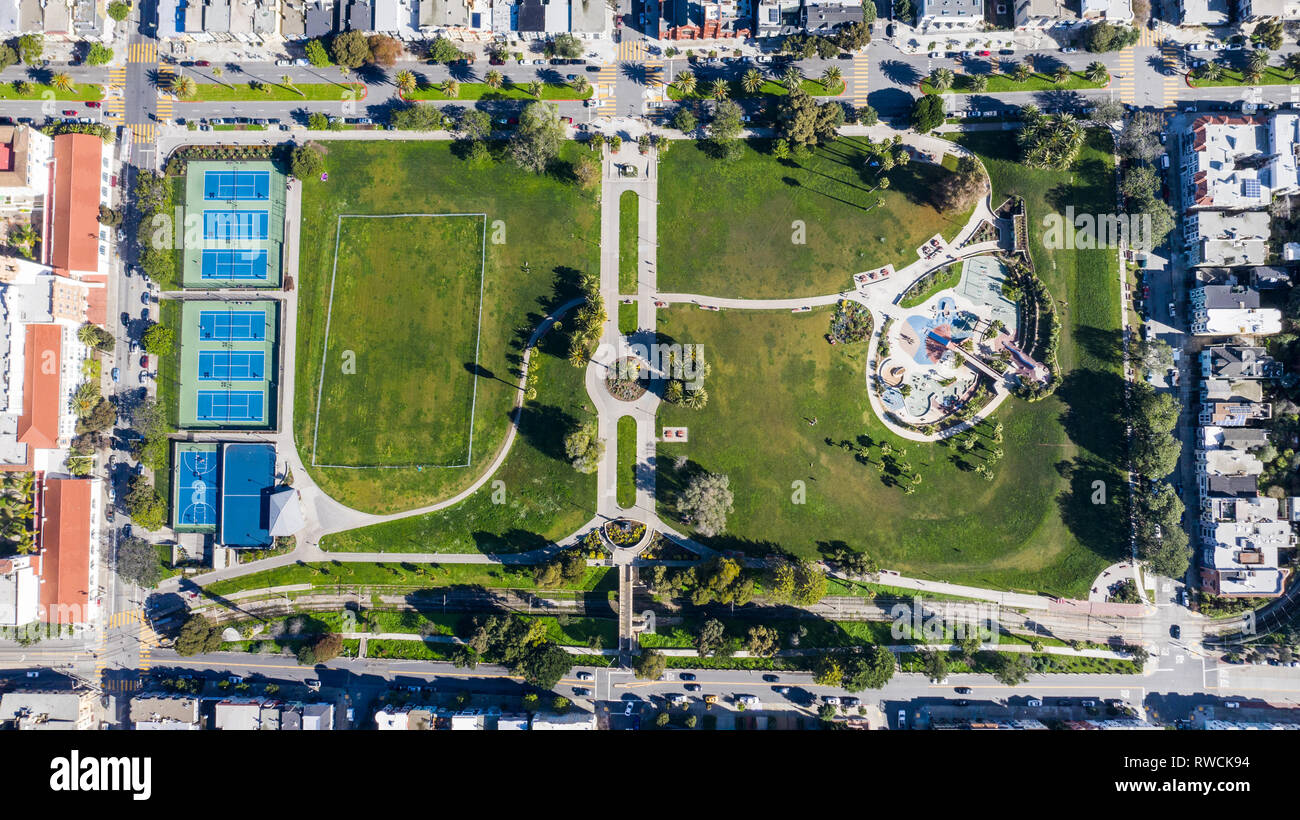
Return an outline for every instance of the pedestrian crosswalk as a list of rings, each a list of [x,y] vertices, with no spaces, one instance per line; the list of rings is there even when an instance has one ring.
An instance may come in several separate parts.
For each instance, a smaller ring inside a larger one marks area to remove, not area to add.
[[[644,59],[647,53],[646,48],[646,42],[643,40],[624,40],[618,44],[616,52],[616,59],[620,61],[639,61]]]
[[[1171,41],[1166,41],[1160,44],[1163,79],[1161,94],[1160,107],[1174,109],[1181,88],[1185,87],[1185,81],[1181,72],[1180,49],[1178,45]]]
[[[101,688],[107,693],[112,693],[129,694],[139,691],[142,687],[142,682],[137,678],[129,678],[125,679],[115,678],[101,681]]]
[[[128,44],[128,62],[133,63],[156,63],[158,59],[158,51],[156,42],[141,42]]]
[[[1139,47],[1151,47],[1157,45],[1158,39],[1157,33],[1152,29],[1143,25],[1139,30],[1139,38],[1136,45]]]
[[[859,54],[854,57],[848,78],[848,91],[852,105],[857,109],[868,104],[869,80],[869,65],[867,55]]]
[[[133,123],[128,126],[131,130],[134,136],[134,143],[138,145],[152,145],[155,141],[157,129],[155,125],[151,123]]]
[[[120,119],[124,117],[125,109],[124,97],[126,82],[126,67],[113,67],[109,69],[107,86],[105,99],[103,103],[103,113],[105,118],[115,118]]]
[[[147,672],[151,667],[151,650],[158,645],[158,635],[145,621],[141,620],[139,632],[139,647],[137,669],[141,672]]]
[[[596,108],[596,115],[601,117],[614,115],[617,111],[616,84],[618,67],[614,64],[602,64],[596,76],[596,95],[599,99]]]
[[[1136,91],[1134,81],[1136,62],[1134,50],[1132,47],[1122,50],[1118,55],[1112,79],[1112,87],[1120,102],[1133,105],[1136,101]]]
[[[112,613],[109,618],[108,623],[108,628],[117,628],[143,622],[143,613],[137,609],[135,610],[128,610]]]

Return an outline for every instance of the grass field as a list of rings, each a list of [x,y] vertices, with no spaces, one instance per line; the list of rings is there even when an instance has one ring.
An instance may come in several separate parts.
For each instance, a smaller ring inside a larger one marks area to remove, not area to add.
[[[972,87],[973,75],[959,73],[954,75],[954,82],[951,88],[941,92],[934,91],[928,79],[921,81],[921,92],[926,93],[957,94],[1084,90],[1105,88],[1110,82],[1094,83],[1086,77],[1084,72],[1071,72],[1070,76],[1062,83],[1057,83],[1051,75],[1034,74],[1023,83],[1017,82],[1013,77],[999,73],[980,75],[987,77],[987,88],[981,92],[976,92]]]
[[[296,564],[258,572],[206,585],[203,590],[210,596],[222,596],[241,591],[302,584],[323,587],[366,585],[436,587],[469,585],[505,589],[536,589],[533,568],[529,566],[516,567],[478,564],[423,564],[347,562],[317,562]],[[591,567],[586,570],[583,577],[575,583],[557,585],[555,589],[578,590],[594,590],[603,580],[610,569],[601,567]]]
[[[589,88],[585,94],[580,94],[568,83],[543,83],[540,97],[533,96],[527,89],[527,84],[518,85],[507,82],[500,88],[493,88],[485,83],[461,83],[456,97],[447,96],[437,85],[419,87],[409,95],[404,95],[405,99],[414,101],[479,100],[491,101],[508,100],[571,100],[586,99],[594,93],[594,88]]]
[[[637,330],[638,320],[638,306],[635,302],[631,303],[626,303],[620,302],[618,305],[618,322],[619,332],[626,335],[633,333]]]
[[[305,83],[287,86],[267,80],[262,88],[254,88],[246,82],[227,85],[216,83],[198,83],[195,96],[180,100],[183,103],[196,102],[279,101],[324,101],[361,100],[366,94],[365,84],[353,83]]]
[[[620,416],[617,425],[617,502],[621,508],[630,508],[635,504],[636,496],[635,470],[636,464],[636,420],[630,415]]]
[[[1113,251],[1046,251],[1037,240],[1043,214],[1071,201],[1078,208],[1104,209],[1113,198],[1113,172],[1102,136],[1090,131],[1090,141],[1074,172],[1033,171],[1018,163],[1014,145],[1001,134],[968,135],[967,145],[981,154],[993,177],[994,201],[1013,191],[1027,197],[1036,263],[1055,296],[1068,302],[1059,358],[1068,375],[1056,397],[1031,404],[1011,400],[994,414],[1004,425],[1003,457],[990,483],[954,460],[955,451],[943,445],[907,443],[887,433],[869,408],[864,379],[866,345],[829,347],[824,341],[830,310],[801,314],[737,311],[709,312],[680,307],[662,312],[659,329],[677,343],[702,343],[712,368],[709,405],[701,412],[665,405],[657,417],[660,425],[690,425],[690,443],[660,455],[689,457],[682,472],[665,466],[658,473],[660,514],[676,522],[671,499],[694,469],[729,474],[735,499],[726,534],[706,541],[719,548],[762,554],[781,548],[808,557],[843,543],[871,554],[883,567],[930,579],[1075,596],[1084,595],[1098,571],[1127,552],[1117,504],[1095,508],[1089,501],[1093,479],[1105,481],[1115,495],[1123,485],[1114,469],[1121,451],[1122,425],[1110,423],[1118,409],[1120,381],[1113,352],[1120,317]],[[870,449],[871,464],[861,463],[842,443],[863,436],[901,448],[923,480],[911,497],[881,482],[879,446]]]
[[[303,183],[302,236],[320,238],[302,243],[300,263],[294,434],[304,461],[310,463],[315,410],[334,248],[332,238],[338,214],[484,213],[488,222],[479,354],[475,368],[478,378],[473,462],[468,468],[359,470],[310,468],[314,479],[332,496],[351,507],[379,513],[408,509],[451,496],[479,477],[503,444],[510,410],[516,397],[522,345],[554,305],[571,297],[580,272],[598,270],[598,209],[593,195],[583,193],[572,180],[572,164],[580,148],[566,143],[551,172],[535,176],[504,160],[475,163],[461,159],[447,142],[329,142],[325,150],[326,183],[314,178]],[[508,497],[536,509],[565,507],[572,496],[588,509],[595,499],[576,490],[582,481],[563,463],[570,475],[547,472],[541,483],[526,473],[516,473]],[[552,458],[556,439],[573,418],[573,399],[561,397],[559,402],[540,403],[524,414],[524,444],[533,441]],[[375,269],[357,283],[358,293],[387,288],[384,280],[405,272]],[[478,298],[469,303],[440,305],[449,314],[426,321],[444,322],[477,312]],[[337,329],[354,306],[336,299],[332,322]],[[388,236],[391,245],[420,244],[421,233]],[[540,391],[567,366],[556,362],[539,387]],[[450,364],[459,376],[468,360],[457,357]],[[585,399],[579,377],[575,394]],[[422,286],[412,293],[423,298]],[[433,263],[425,259],[426,274]],[[520,494],[536,495],[521,501]]]
[[[923,287],[913,295],[910,290],[901,297],[898,303],[901,308],[911,308],[920,305],[940,291],[955,287],[959,284],[963,270],[963,266],[960,262],[949,266],[937,274]]]
[[[753,93],[745,90],[740,80],[728,80],[729,91],[728,98],[733,99],[766,96],[787,96],[789,92],[783,83],[768,79]],[[846,86],[842,81],[834,86],[829,86],[816,79],[804,79],[801,83],[802,89],[811,96],[837,96],[843,93]],[[683,95],[675,85],[668,85],[667,96],[673,100],[711,100],[711,81],[701,81],[697,80],[697,87],[690,95]],[[666,78],[671,82],[673,78]]]
[[[104,94],[103,87],[97,84],[89,83],[75,83],[69,88],[65,90],[43,83],[30,82],[31,89],[29,93],[19,94],[13,83],[0,83],[0,100],[39,100],[44,99],[46,94],[51,94],[53,99],[61,101],[90,101],[101,100]]]
[[[347,217],[340,221],[325,372],[314,451],[316,464],[360,466],[421,464],[439,466],[466,465],[469,461],[483,246],[486,240],[483,216],[414,216],[379,219]]]
[[[1287,85],[1300,83],[1300,77],[1287,69],[1274,66],[1268,66],[1257,81],[1253,83],[1246,83],[1242,70],[1225,67],[1221,79],[1213,81],[1198,78],[1189,75],[1189,85],[1194,88],[1213,87],[1228,87],[1248,85]]]
[[[930,189],[948,170],[916,161],[890,171],[891,188],[875,192],[864,173],[864,143],[856,138],[843,138],[814,152],[807,160],[778,160],[769,153],[767,141],[747,141],[742,158],[730,163],[712,159],[698,143],[683,143],[664,157],[659,174],[659,289],[730,297],[775,298],[820,295],[851,287],[851,275],[889,262],[900,266],[915,257],[915,249],[937,232],[952,238],[970,214],[942,214],[929,204]]]
[[[639,195],[634,191],[624,191],[620,197],[619,269],[619,294],[632,295],[638,291]]]
[[[594,418],[583,385],[583,370],[570,366],[565,359],[563,342],[552,333],[543,338],[542,349],[550,353],[534,352],[531,365],[542,368],[536,401],[526,402],[520,432],[505,463],[493,478],[503,482],[500,494],[492,481],[460,503],[445,510],[327,536],[320,545],[327,551],[479,553],[512,553],[539,548],[574,531],[595,514],[596,476],[580,474],[564,459],[563,436],[580,421]]]

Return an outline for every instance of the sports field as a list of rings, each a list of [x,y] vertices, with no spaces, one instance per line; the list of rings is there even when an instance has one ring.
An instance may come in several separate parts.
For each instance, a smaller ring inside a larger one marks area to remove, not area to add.
[[[328,335],[313,455],[314,464],[341,466],[467,466],[472,460],[471,420],[475,405],[479,307],[486,224],[483,215],[440,215],[373,218],[343,215],[339,220]]]
[[[278,375],[278,303],[272,301],[240,302],[187,300],[182,305],[181,314],[178,393],[179,397],[178,426],[183,429],[267,429],[276,426],[276,382]]]
[[[217,522],[218,494],[218,443],[176,442],[174,446],[172,467],[173,513],[173,529],[179,532],[215,532]]]
[[[1122,455],[1123,426],[1114,419],[1122,388],[1113,351],[1120,317],[1114,251],[1046,251],[1034,240],[1035,261],[1056,298],[1068,301],[1059,357],[1067,376],[1056,396],[1031,404],[1009,399],[993,416],[1004,425],[1004,441],[994,444],[984,432],[974,454],[966,457],[947,445],[906,442],[887,433],[869,407],[864,377],[866,344],[827,346],[828,309],[806,313],[730,311],[712,312],[680,306],[661,313],[660,330],[677,343],[703,343],[711,369],[708,406],[700,412],[662,405],[657,423],[690,427],[688,445],[660,445],[657,479],[661,516],[682,526],[673,509],[674,494],[696,469],[728,474],[735,499],[726,534],[705,542],[757,556],[781,549],[812,558],[843,544],[869,553],[882,567],[929,579],[1084,597],[1099,570],[1127,555],[1117,491],[1124,484],[1115,467]],[[1025,195],[1032,226],[1060,202],[1101,209],[1113,198],[1113,173],[1104,136],[1091,131],[1089,144],[1072,172],[1037,171],[1023,167],[1003,134],[969,135],[964,140],[990,167],[996,201],[1010,192]],[[886,483],[881,469],[882,443],[907,450],[904,458],[923,479],[911,496]],[[1005,451],[990,483],[973,471],[988,446]],[[1113,489],[1107,505],[1092,504],[1094,480]],[[690,462],[681,472],[672,466],[677,455]]]
[[[269,161],[190,161],[186,168],[183,205],[187,226],[182,257],[182,285],[186,288],[276,288],[280,286],[285,209],[285,176]]]
[[[453,145],[443,142],[330,142],[323,156],[329,179],[303,182],[302,236],[322,239],[301,243],[294,432],[303,461],[311,466],[317,396],[329,312],[330,338],[324,389],[347,391],[326,399],[318,439],[343,458],[379,453],[394,464],[413,454],[425,455],[417,467],[358,469],[309,467],[316,481],[333,497],[354,508],[378,512],[403,510],[447,498],[473,482],[492,461],[504,441],[510,410],[517,395],[518,365],[523,342],[557,300],[565,300],[580,271],[597,271],[599,250],[598,209],[593,195],[582,193],[567,170],[581,149],[566,143],[554,173],[537,175],[522,171],[507,160],[472,163],[457,156]],[[347,246],[357,261],[346,285],[341,261],[338,281],[353,297],[335,295],[333,312],[328,311],[336,225],[340,214],[484,214],[487,227],[480,318],[479,266],[469,258],[482,253],[483,219],[413,220],[396,228],[386,220],[371,220]],[[468,446],[469,398],[474,396],[473,457],[468,467],[431,467],[432,457],[463,455]],[[347,386],[335,350],[355,352],[358,384]],[[335,418],[360,420],[368,430],[343,431]],[[481,334],[477,358],[465,342]],[[342,334],[353,334],[355,347],[340,347]],[[416,361],[437,368],[436,372],[417,373]],[[548,494],[546,486],[526,487],[529,493]],[[339,406],[347,397],[356,397],[356,407]]]
[[[889,171],[890,188],[873,191],[873,175],[864,173],[866,155],[863,140],[847,136],[816,150],[805,160],[779,160],[770,153],[767,140],[746,140],[742,156],[734,162],[721,162],[707,155],[699,143],[687,142],[667,154],[659,167],[659,217],[658,282],[660,290],[742,298],[785,298],[833,293],[851,287],[851,274],[889,263],[898,265],[916,257],[914,250],[938,232],[950,239],[969,217],[969,212],[942,214],[928,202],[935,181],[950,173],[940,166],[914,161]]]

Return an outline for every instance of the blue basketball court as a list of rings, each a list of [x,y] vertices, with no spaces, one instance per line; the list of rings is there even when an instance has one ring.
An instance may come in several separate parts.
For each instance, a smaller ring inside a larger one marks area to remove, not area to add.
[[[210,390],[198,390],[197,395],[197,419],[206,422],[256,422],[265,420],[265,395],[264,391]]]
[[[269,212],[264,210],[204,210],[204,238],[211,240],[265,240],[269,238]]]
[[[268,200],[270,190],[270,173],[266,171],[248,171],[231,170],[227,171],[205,171],[204,176],[204,200],[246,201]]]
[[[220,310],[218,311],[201,311],[199,319],[200,339],[219,341],[264,341],[267,319],[265,310]]]
[[[266,280],[268,276],[268,253],[266,249],[252,250],[220,249],[203,249],[200,275],[203,280]]]
[[[217,454],[213,452],[190,452],[177,452],[178,506],[176,517],[177,526],[194,527],[207,527],[216,525],[217,499]]]
[[[275,448],[268,444],[227,444],[223,447],[221,501],[221,544],[238,547],[260,547],[270,543],[267,501],[270,491],[274,488]]]
[[[204,350],[199,352],[199,377],[201,381],[260,381],[264,379],[265,361],[265,351],[238,351]]]

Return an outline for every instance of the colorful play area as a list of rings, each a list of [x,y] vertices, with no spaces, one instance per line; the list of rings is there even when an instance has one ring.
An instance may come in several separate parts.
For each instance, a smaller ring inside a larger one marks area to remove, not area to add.
[[[176,442],[173,449],[172,476],[174,528],[177,532],[212,534],[220,545],[235,548],[261,548],[272,543],[272,531],[287,522],[282,496],[293,494],[291,489],[278,487],[275,474],[276,456],[273,444],[256,443]]]
[[[883,407],[903,421],[915,425],[934,425],[960,410],[974,395],[981,378],[995,385],[1010,377],[1041,377],[1046,371],[1017,349],[1017,305],[1002,294],[1009,270],[998,257],[990,255],[965,259],[958,285],[938,292],[893,322],[886,331],[875,379]]]

